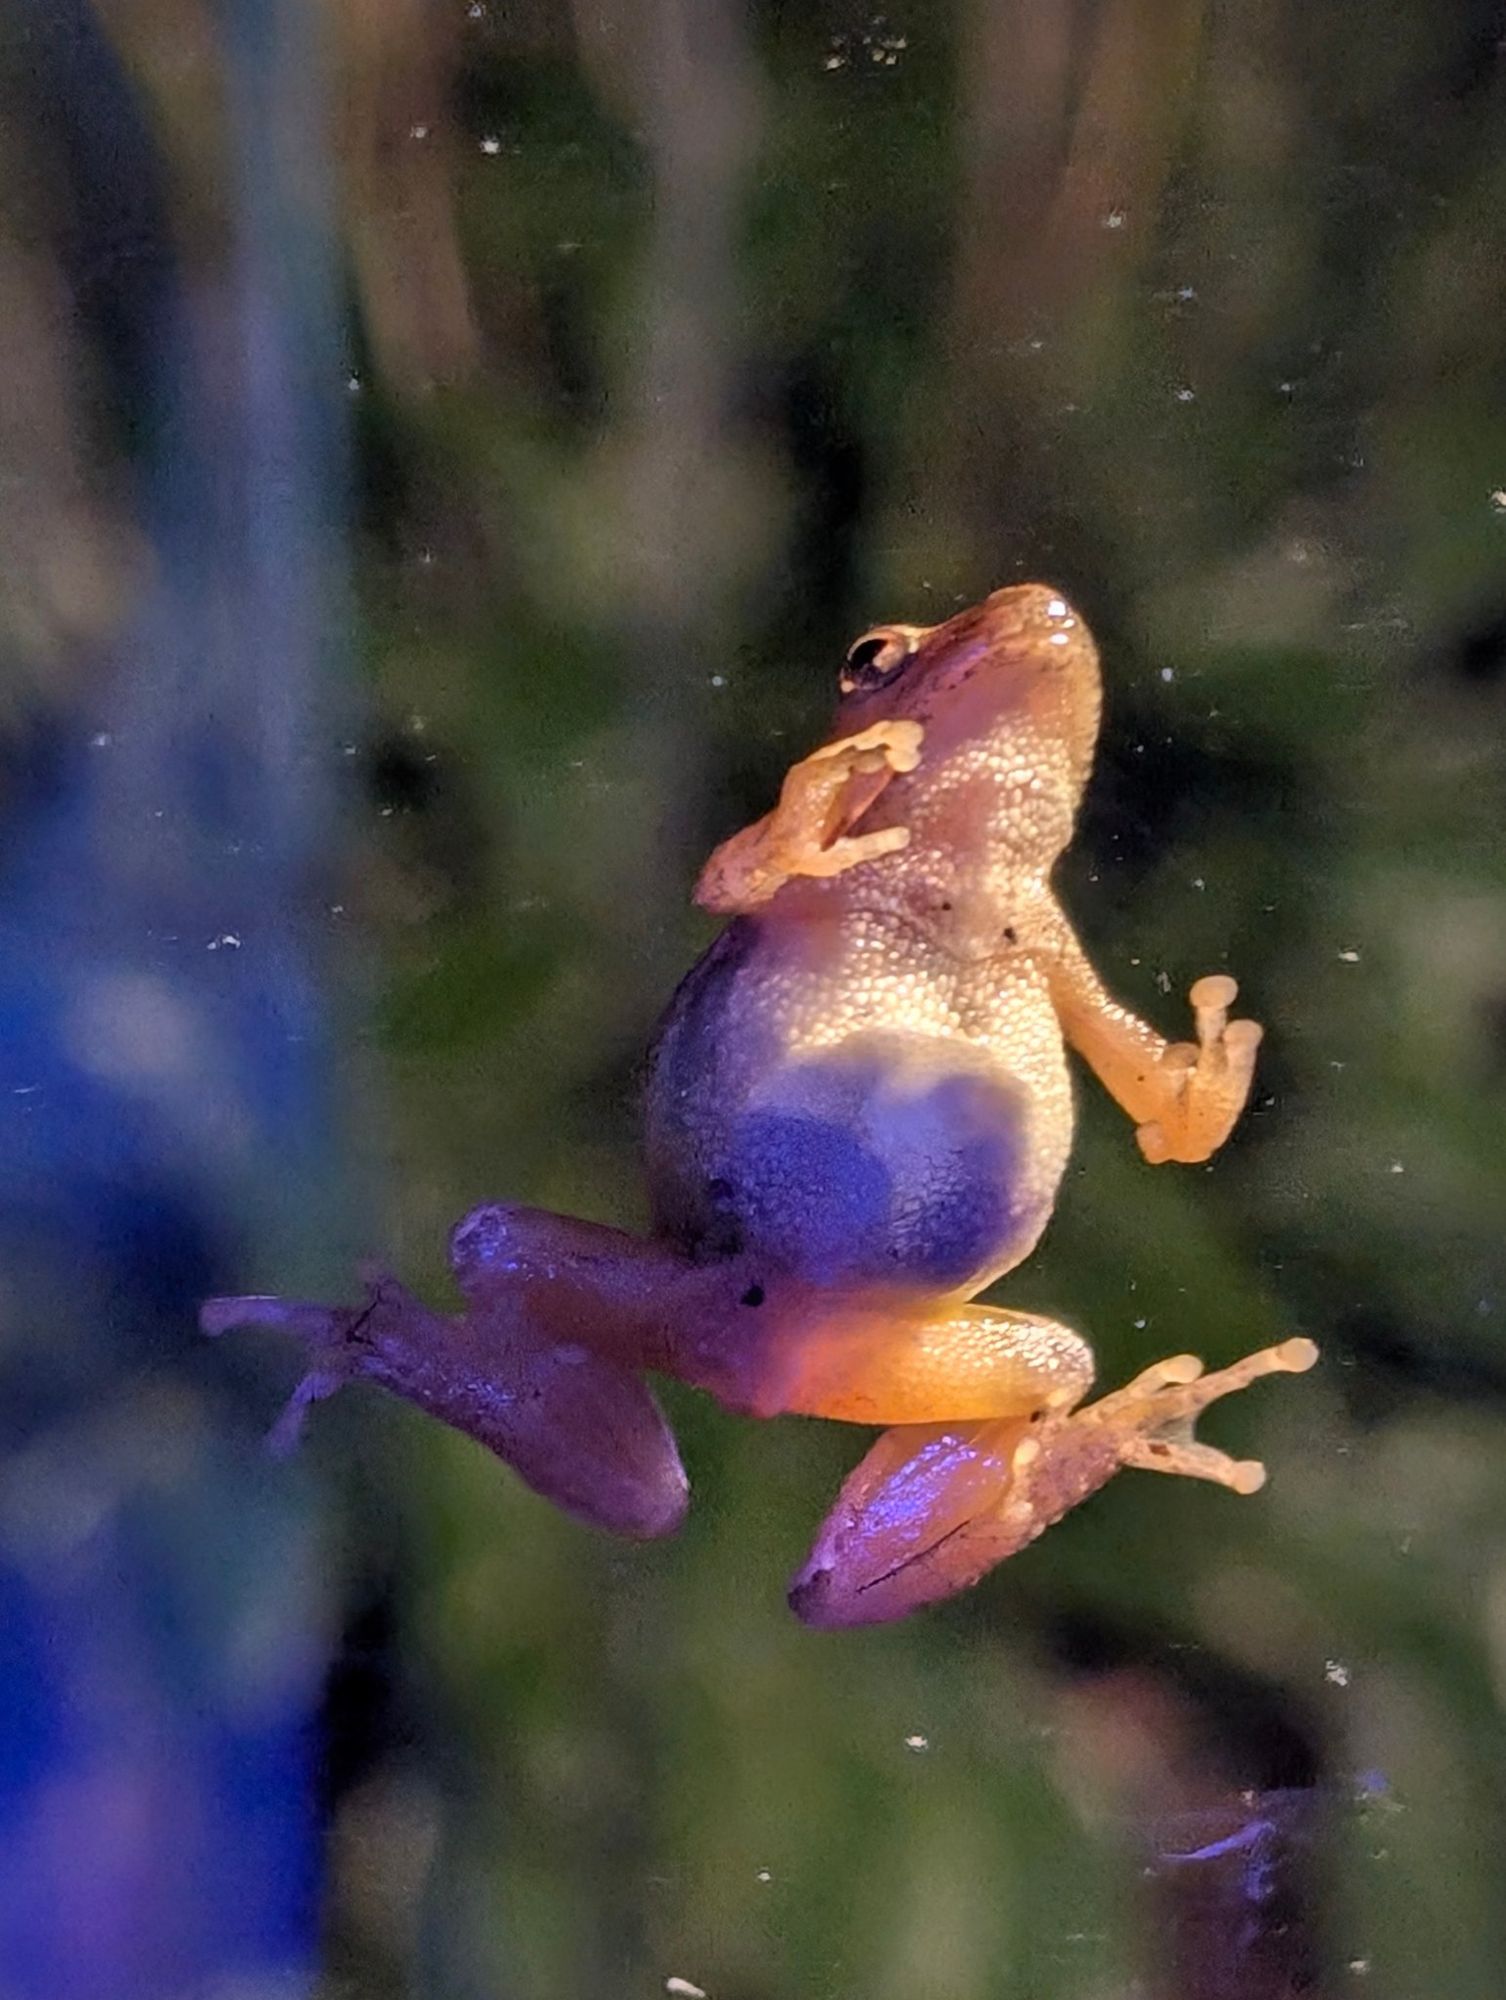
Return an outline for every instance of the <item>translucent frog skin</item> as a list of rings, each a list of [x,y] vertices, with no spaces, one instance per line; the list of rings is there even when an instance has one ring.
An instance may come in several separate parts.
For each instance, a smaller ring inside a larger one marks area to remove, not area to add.
[[[480,1440],[544,1494],[591,1523],[642,1538],[674,1531],[688,1503],[684,1470],[642,1372],[670,1373],[755,1416],[796,1412],[885,1427],[844,1486],[790,1595],[809,1623],[845,1626],[896,1618],[972,1584],[1126,1466],[1184,1474],[1252,1493],[1265,1474],[1192,1438],[1197,1412],[1262,1375],[1311,1367],[1313,1343],[1294,1338],[1212,1375],[1187,1354],[1161,1362],[1115,1393],[1084,1407],[1094,1365],[1082,1336],[1048,1319],[970,1301],[1029,1254],[1049,1219],[1070,1149],[1074,1116],[1065,1047],[1074,1048],[1131,1119],[1147,1162],[1203,1162],[1224,1142],[1248,1096],[1260,1027],[1229,1017],[1235,982],[1215,974],[1191,988],[1195,1041],[1169,1044],[1107,996],[1049,887],[1087,781],[1101,708],[1098,655],[1084,622],[1050,587],[1006,588],[936,627],[878,627],[849,651],[833,738],[789,771],[775,810],[716,849],[701,876],[696,899],[733,920],[676,992],[652,1048],[645,1103],[651,1238],[524,1208],[484,1204],[456,1225],[450,1259],[466,1308],[437,1314],[380,1273],[355,1309],[260,1297],[209,1301],[205,1331],[271,1323],[302,1337],[314,1356],[279,1431],[294,1438],[306,1407],[355,1376],[370,1377]]]

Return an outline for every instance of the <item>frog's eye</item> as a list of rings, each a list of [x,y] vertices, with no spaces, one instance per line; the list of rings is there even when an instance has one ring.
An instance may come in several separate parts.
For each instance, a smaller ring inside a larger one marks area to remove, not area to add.
[[[849,649],[839,685],[843,695],[869,691],[881,687],[895,676],[914,651],[918,635],[914,629],[901,627],[879,627],[863,635]]]

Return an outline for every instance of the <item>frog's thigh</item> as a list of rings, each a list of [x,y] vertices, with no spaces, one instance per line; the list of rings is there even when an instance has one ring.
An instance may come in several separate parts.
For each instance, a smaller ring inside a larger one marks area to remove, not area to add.
[[[782,1405],[791,1412],[889,1426],[1026,1415],[1045,1409],[1071,1409],[1085,1394],[1094,1376],[1092,1352],[1081,1336],[1068,1327],[1036,1315],[978,1305],[940,1309],[934,1317],[900,1317],[859,1310],[803,1334]]]

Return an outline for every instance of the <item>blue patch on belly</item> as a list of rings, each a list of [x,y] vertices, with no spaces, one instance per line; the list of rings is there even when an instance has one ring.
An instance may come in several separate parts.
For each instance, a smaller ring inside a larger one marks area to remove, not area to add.
[[[1021,1227],[1014,1195],[1023,1122],[1021,1092],[993,1070],[958,1068],[950,1048],[945,1069],[936,1065],[940,1045],[904,1043],[885,1036],[785,1067],[726,1123],[719,1167],[725,1205],[736,1217],[745,1247],[819,1283],[907,1281],[944,1290],[1003,1262]]]

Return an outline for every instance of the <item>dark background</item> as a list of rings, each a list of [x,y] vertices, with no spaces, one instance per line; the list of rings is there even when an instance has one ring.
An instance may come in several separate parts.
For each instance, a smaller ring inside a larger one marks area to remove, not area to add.
[[[3,2000],[257,2000],[706,1992],[716,2000],[1498,1999],[1506,1956],[1501,1695],[1505,1675],[1506,753],[1506,13],[1468,0],[976,0],[898,8],[637,0],[17,0],[0,28],[0,1984]],[[860,1438],[832,1424],[749,1424],[670,1391],[697,1503],[679,1542],[632,1550],[566,1522],[472,1446],[365,1391],[338,1398],[288,1465],[258,1447],[296,1364],[275,1342],[197,1342],[196,1301],[215,1289],[349,1293],[355,1259],[376,1252],[440,1299],[447,1226],[484,1196],[637,1222],[636,1069],[658,1007],[711,931],[687,902],[696,866],[825,727],[842,648],[874,620],[933,621],[1002,582],[1040,577],[1069,591],[1105,648],[1106,738],[1063,888],[1094,959],[1121,997],[1180,1035],[1189,981],[1227,963],[1267,1033],[1252,1113],[1208,1170],[1151,1171],[1095,1087],[1053,1229],[1006,1295],[1087,1330],[1108,1383],[1188,1346],[1216,1363],[1299,1330],[1323,1344],[1323,1367],[1221,1410],[1209,1434],[1273,1468],[1254,1501],[1127,1477],[964,1600],[893,1630],[812,1635],[781,1594]]]

